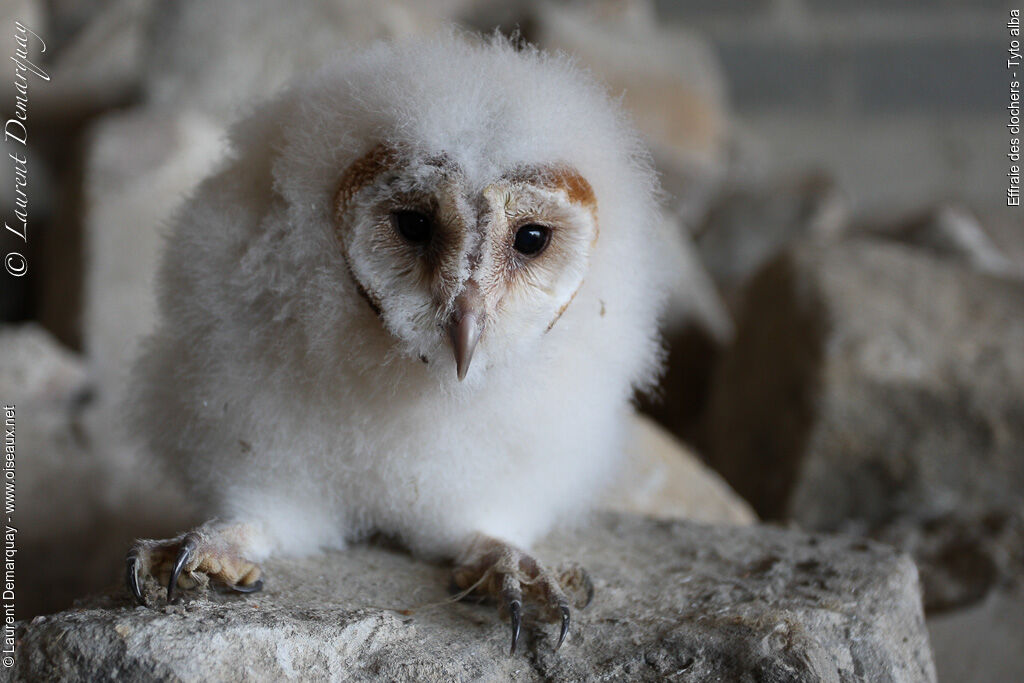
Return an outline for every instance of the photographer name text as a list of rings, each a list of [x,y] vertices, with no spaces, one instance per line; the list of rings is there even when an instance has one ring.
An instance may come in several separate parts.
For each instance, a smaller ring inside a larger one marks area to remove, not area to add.
[[[13,655],[16,647],[15,624],[15,574],[17,549],[16,544],[17,529],[12,525],[15,511],[16,417],[16,405],[4,405],[5,435],[3,469],[4,497],[4,511],[6,522],[4,529],[3,589],[0,593],[4,611],[3,630],[2,664],[6,668],[12,667],[14,663]]]
[[[23,251],[27,251],[29,218],[28,174],[29,104],[29,93],[31,78],[36,77],[44,81],[50,81],[49,75],[29,57],[33,46],[37,44],[40,54],[46,51],[45,41],[35,32],[15,19],[14,26],[15,49],[11,59],[15,64],[14,73],[15,104],[13,114],[4,124],[4,143],[15,148],[6,155],[12,164],[14,181],[13,217],[4,217],[4,229],[20,239],[23,244],[22,251],[12,250],[5,253],[4,264],[9,275],[20,277],[28,272],[28,263]]]

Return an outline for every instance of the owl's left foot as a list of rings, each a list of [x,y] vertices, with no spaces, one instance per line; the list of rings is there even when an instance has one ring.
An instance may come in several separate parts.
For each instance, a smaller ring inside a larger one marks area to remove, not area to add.
[[[143,588],[146,576],[160,579],[166,587],[167,604],[173,603],[176,589],[180,586],[186,588],[208,585],[211,578],[236,593],[250,593],[260,591],[263,585],[260,567],[246,557],[251,535],[251,527],[244,524],[223,524],[212,521],[175,538],[163,540],[138,540],[126,555],[126,579],[127,587],[140,605],[146,605]]]
[[[453,574],[454,584],[462,590],[472,589],[472,593],[491,598],[498,603],[500,612],[509,616],[512,632],[510,655],[515,653],[520,634],[524,600],[537,603],[548,617],[562,622],[556,650],[563,644],[570,627],[571,605],[582,610],[593,598],[593,586],[585,570],[575,565],[551,571],[523,550],[492,538],[480,536],[457,561]]]

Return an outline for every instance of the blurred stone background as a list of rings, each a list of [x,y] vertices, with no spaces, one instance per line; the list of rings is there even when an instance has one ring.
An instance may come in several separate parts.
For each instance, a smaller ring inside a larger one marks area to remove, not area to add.
[[[0,7],[0,28],[19,20],[46,38],[49,84],[33,81],[30,96],[30,275],[7,277],[0,296],[0,395],[18,404],[19,619],[55,611],[120,577],[121,558],[132,536],[169,536],[193,521],[186,500],[166,487],[118,424],[119,392],[137,337],[152,324],[151,283],[161,228],[175,206],[217,161],[225,128],[252,100],[270,95],[296,71],[312,68],[339,47],[423,33],[453,21],[471,30],[517,32],[545,48],[570,51],[619,93],[650,144],[667,192],[666,215],[690,241],[666,326],[671,360],[659,395],[639,405],[690,447],[687,464],[667,477],[696,500],[733,507],[705,521],[747,521],[751,507],[761,518],[803,528],[868,536],[910,553],[918,564],[939,680],[1024,681],[1024,213],[1005,204],[1008,138],[1007,2],[910,0],[898,4],[844,0],[606,0],[595,2],[473,2],[465,0],[286,2],[279,0],[9,0]],[[9,164],[0,164],[0,188],[12,187]],[[0,91],[4,113],[13,109],[13,88]],[[10,214],[10,192],[3,191],[0,210]]]

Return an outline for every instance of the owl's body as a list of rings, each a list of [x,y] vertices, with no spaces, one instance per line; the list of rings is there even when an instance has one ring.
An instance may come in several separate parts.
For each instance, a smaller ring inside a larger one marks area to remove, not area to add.
[[[651,381],[659,363],[656,320],[674,255],[656,211],[657,185],[640,144],[602,88],[568,62],[498,40],[478,41],[451,35],[424,42],[377,47],[345,58],[291,88],[235,128],[233,154],[220,171],[201,186],[175,220],[158,282],[160,322],[137,366],[135,400],[140,426],[152,450],[180,474],[210,516],[248,525],[238,550],[254,563],[269,555],[338,547],[375,530],[396,536],[427,557],[457,557],[482,536],[525,547],[555,523],[584,511],[613,476],[620,457],[630,394]]]

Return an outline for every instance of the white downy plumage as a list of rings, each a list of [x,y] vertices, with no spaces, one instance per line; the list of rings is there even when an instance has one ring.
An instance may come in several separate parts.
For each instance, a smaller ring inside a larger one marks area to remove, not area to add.
[[[498,37],[484,40],[451,33],[347,54],[288,89],[233,128],[231,157],[180,209],[168,238],[158,282],[159,322],[135,368],[133,411],[151,450],[180,475],[209,516],[250,525],[237,550],[255,563],[272,554],[296,554],[340,546],[376,530],[395,536],[424,557],[457,557],[480,534],[525,548],[553,525],[581,514],[611,481],[620,456],[631,394],[654,379],[660,360],[657,320],[678,251],[657,212],[657,183],[640,140],[602,86],[567,59],[514,45]],[[468,372],[460,382],[447,327],[470,280],[479,284],[482,329]],[[431,215],[433,247],[410,244],[395,231],[394,213],[412,209]],[[534,259],[513,253],[512,240],[523,221],[550,228],[550,246]],[[351,168],[369,157],[379,162],[354,183]],[[347,182],[352,195],[339,204],[339,186]]]

